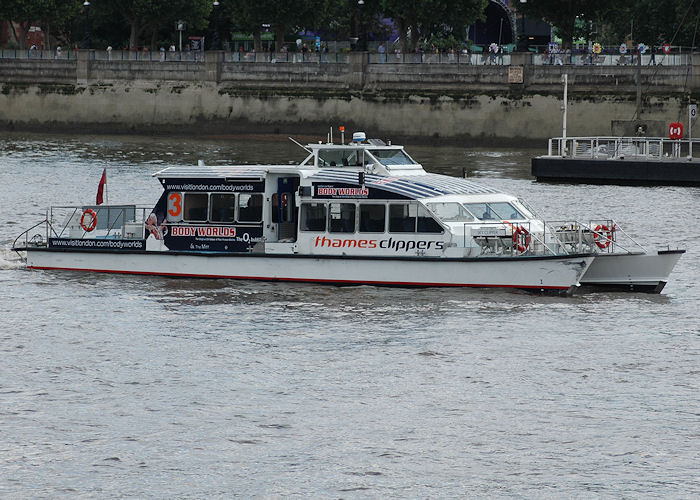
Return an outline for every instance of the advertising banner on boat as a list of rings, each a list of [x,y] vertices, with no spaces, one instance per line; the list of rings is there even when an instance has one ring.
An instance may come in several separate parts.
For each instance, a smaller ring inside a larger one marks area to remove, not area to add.
[[[209,179],[195,178],[191,179],[185,178],[173,178],[169,179],[160,179],[161,183],[166,191],[199,192],[225,192],[232,193],[239,192],[243,193],[264,192],[264,181],[252,180],[250,182],[245,180],[228,181],[225,179]]]
[[[380,189],[356,185],[350,185],[343,183],[312,183],[312,197],[316,199],[404,199],[405,197],[398,194]]]
[[[167,226],[164,236],[164,243],[169,250],[188,251],[240,252],[248,252],[251,247],[262,240],[262,226],[227,226],[205,225],[174,225]]]
[[[49,238],[49,247],[58,249],[75,250],[124,251],[129,252],[134,251],[145,250],[146,246],[146,239],[140,239],[131,240],[113,239],[78,238]]]

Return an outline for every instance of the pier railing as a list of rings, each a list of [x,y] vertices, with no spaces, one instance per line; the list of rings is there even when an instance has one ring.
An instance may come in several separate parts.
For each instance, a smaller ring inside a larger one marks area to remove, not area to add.
[[[548,156],[555,156],[571,158],[608,159],[620,159],[629,158],[651,160],[675,159],[684,158],[693,158],[694,151],[700,153],[700,139],[685,139],[675,140],[655,137],[570,137],[564,138],[549,138],[548,149]]]

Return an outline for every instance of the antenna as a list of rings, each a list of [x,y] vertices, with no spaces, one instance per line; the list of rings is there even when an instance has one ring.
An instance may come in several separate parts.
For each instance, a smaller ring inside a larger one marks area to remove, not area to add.
[[[312,151],[291,137],[288,137],[288,139],[309,153],[312,153]]]

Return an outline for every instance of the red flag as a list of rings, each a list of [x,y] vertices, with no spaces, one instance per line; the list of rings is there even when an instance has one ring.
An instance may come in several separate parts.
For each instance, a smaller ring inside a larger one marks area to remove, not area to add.
[[[96,198],[96,204],[99,205],[103,203],[104,201],[103,194],[104,196],[104,190],[106,183],[107,180],[106,167],[103,171],[103,173],[99,182]]]

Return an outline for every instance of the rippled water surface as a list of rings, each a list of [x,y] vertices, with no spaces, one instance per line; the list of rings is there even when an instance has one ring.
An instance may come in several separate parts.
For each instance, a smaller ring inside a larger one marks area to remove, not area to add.
[[[2,290],[0,338],[0,498],[90,498],[369,497],[688,498],[700,496],[700,275],[699,188],[538,185],[529,176],[529,157],[542,151],[409,147],[409,151],[431,171],[460,175],[464,167],[473,178],[523,197],[550,219],[611,217],[646,246],[687,248],[662,295],[608,293],[561,298],[502,291],[336,287],[218,280],[190,280],[28,271],[9,249],[18,233],[38,221],[49,204],[79,204],[93,199],[102,169],[108,167],[110,203],[155,203],[161,188],[150,174],[165,166],[205,163],[299,162],[306,155],[297,146],[275,137],[189,138],[7,135],[0,140],[0,280]]]

